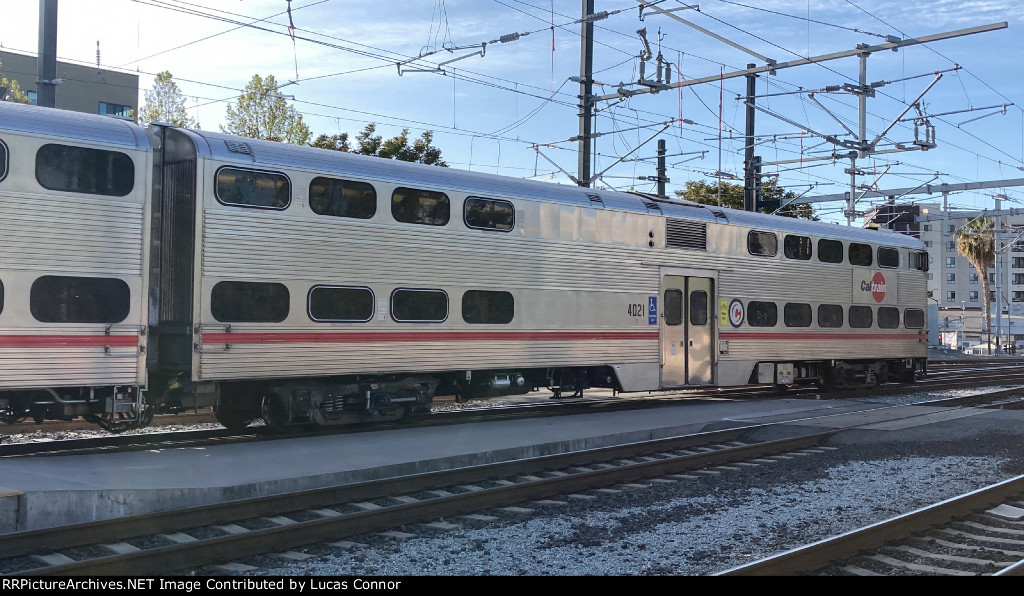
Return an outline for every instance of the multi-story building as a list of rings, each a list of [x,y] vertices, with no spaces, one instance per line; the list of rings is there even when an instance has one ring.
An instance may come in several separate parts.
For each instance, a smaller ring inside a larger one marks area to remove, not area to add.
[[[929,255],[928,290],[933,304],[938,307],[938,325],[944,343],[956,345],[988,343],[990,334],[992,345],[1017,347],[1024,344],[1024,237],[1013,228],[1024,229],[1024,209],[1009,209],[982,211],[945,211],[937,204],[883,205],[868,215],[866,227],[885,227],[919,237],[926,245]],[[991,326],[984,323],[984,293],[981,275],[963,254],[957,250],[956,231],[978,216],[996,217],[999,233],[996,262],[983,273],[989,278],[991,306]],[[906,213],[914,213],[915,224],[909,225]]]
[[[55,90],[55,108],[98,114],[107,114],[125,117],[134,117],[139,107],[139,76],[134,74],[57,61],[56,78],[60,81]],[[35,102],[37,83],[37,57],[0,49],[0,75],[18,83],[20,88],[27,93],[31,100]]]

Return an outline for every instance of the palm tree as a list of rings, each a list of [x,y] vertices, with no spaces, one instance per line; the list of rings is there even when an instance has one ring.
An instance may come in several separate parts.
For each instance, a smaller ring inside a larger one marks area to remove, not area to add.
[[[987,270],[995,261],[996,256],[995,237],[995,225],[993,217],[981,216],[969,221],[955,232],[956,244],[957,251],[966,257],[978,272],[982,282],[983,294],[983,302],[986,325],[988,332],[988,350],[991,355],[991,310],[990,285]]]

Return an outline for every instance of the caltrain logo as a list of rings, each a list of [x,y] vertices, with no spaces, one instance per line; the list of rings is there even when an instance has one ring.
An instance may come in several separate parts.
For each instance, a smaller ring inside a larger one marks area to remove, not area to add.
[[[870,291],[875,302],[880,303],[885,299],[886,289],[886,282],[882,272],[876,272],[870,281],[865,280],[861,282],[861,290],[866,292]]]

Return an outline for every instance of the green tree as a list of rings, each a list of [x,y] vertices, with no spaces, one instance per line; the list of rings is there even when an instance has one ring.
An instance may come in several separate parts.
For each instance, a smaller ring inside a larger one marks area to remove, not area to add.
[[[32,103],[27,94],[20,87],[19,83],[15,80],[9,80],[0,74],[0,101],[5,101],[17,103]],[[2,69],[2,63],[0,63],[0,69]]]
[[[272,74],[263,79],[256,73],[248,84],[236,104],[228,104],[226,111],[227,126],[221,126],[221,131],[228,133],[255,139],[272,140],[304,145],[308,143],[310,132],[302,117],[279,92],[277,83]]]
[[[414,162],[447,167],[447,163],[442,158],[440,149],[432,146],[433,131],[424,131],[410,146],[408,129],[404,129],[398,136],[385,140],[379,135],[375,135],[376,127],[372,123],[367,125],[363,131],[356,136],[357,145],[354,151],[356,153],[403,161]]]
[[[719,186],[715,183],[710,183],[702,181],[686,181],[684,189],[675,191],[676,195],[680,198],[694,202],[710,205],[718,205],[719,195]],[[721,183],[721,206],[740,210],[744,210],[744,186],[739,184]],[[813,220],[818,220],[813,208],[809,203],[787,205],[783,208],[777,207],[765,207],[762,211],[766,213],[777,213],[778,215]],[[762,201],[772,200],[783,201],[795,199],[797,195],[791,191],[785,191],[777,185],[778,177],[772,177],[762,183]]]
[[[964,255],[976,270],[982,282],[984,314],[988,331],[988,344],[991,352],[991,308],[990,285],[987,270],[994,264],[996,256],[995,239],[995,223],[992,217],[982,216],[968,221],[965,225],[955,231],[954,235],[957,250],[960,254]]]
[[[199,128],[198,123],[189,116],[185,104],[185,99],[176,83],[172,80],[174,76],[167,70],[157,73],[152,90],[145,91],[145,104],[140,112],[140,121],[143,125],[153,122],[164,122],[187,128]]]
[[[310,145],[316,148],[336,150],[343,152],[349,152],[351,148],[348,141],[348,133],[343,133],[336,135],[320,134]]]

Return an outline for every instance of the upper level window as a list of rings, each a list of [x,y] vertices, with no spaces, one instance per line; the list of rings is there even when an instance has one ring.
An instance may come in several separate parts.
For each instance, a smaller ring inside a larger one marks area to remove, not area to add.
[[[6,145],[0,140],[0,182],[6,177],[8,169],[8,153]]]
[[[751,254],[756,255],[773,256],[777,254],[778,244],[777,236],[772,232],[750,231],[748,234],[748,250]]]
[[[843,245],[841,241],[826,239],[820,239],[818,242],[818,258],[820,262],[831,263],[842,263],[844,259],[843,249]]]
[[[849,251],[849,263],[852,265],[871,266],[873,261],[872,254],[872,250],[870,245],[858,243],[850,243],[848,251]]]
[[[884,247],[878,247],[878,263],[879,267],[888,268],[897,268],[899,265],[899,252],[897,249]]]
[[[784,239],[784,253],[787,259],[808,260],[812,257],[812,243],[810,238],[804,236],[790,235],[786,235]]]
[[[315,177],[310,184],[309,193],[309,206],[314,213],[331,216],[364,219],[369,219],[375,214],[377,206],[375,188],[369,183],[322,177]]]
[[[472,324],[507,324],[511,322],[514,316],[514,300],[511,293],[504,291],[467,290],[463,295],[462,302],[462,315],[465,322]]]
[[[777,305],[773,302],[749,301],[747,308],[748,313],[747,320],[751,326],[760,327],[774,327],[777,323]]]
[[[285,209],[291,201],[290,191],[290,181],[284,174],[273,172],[226,167],[219,169],[216,175],[216,197],[222,204],[273,209]]]
[[[0,280],[0,313],[2,313],[4,304],[4,286],[2,282],[2,280]]]
[[[394,190],[392,197],[392,214],[395,220],[400,222],[441,226],[446,225],[450,218],[450,201],[446,193],[400,187]]]
[[[130,106],[106,102],[99,102],[98,110],[98,114],[103,115],[110,115],[128,118],[133,118],[133,108]]]
[[[309,290],[308,299],[308,311],[311,319],[320,322],[362,322],[369,321],[374,315],[374,296],[369,288],[359,287],[315,286]]]
[[[117,278],[99,278],[64,276],[43,276],[36,279],[31,285],[29,302],[31,314],[36,320],[46,323],[119,323],[129,315],[131,294],[126,282]]]
[[[215,320],[222,322],[282,322],[289,314],[289,303],[290,295],[287,287],[279,283],[222,281],[213,286],[211,297],[211,311]]]
[[[514,226],[515,215],[512,203],[508,201],[473,197],[468,197],[464,205],[464,219],[467,226],[471,228],[501,231],[510,231]]]
[[[49,190],[53,190],[111,196],[126,196],[133,190],[135,179],[135,170],[133,161],[127,154],[119,152],[56,144],[45,144],[37,151],[35,163],[35,176],[40,185]]]
[[[428,289],[397,289],[392,293],[391,302],[392,318],[397,322],[442,322],[448,318],[448,296],[444,291]]]

